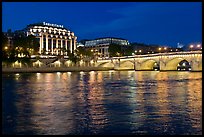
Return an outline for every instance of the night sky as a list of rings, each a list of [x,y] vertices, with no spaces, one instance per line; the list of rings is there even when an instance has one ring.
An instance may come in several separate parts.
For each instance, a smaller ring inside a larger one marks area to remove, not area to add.
[[[82,39],[93,39],[101,37],[117,37],[127,39],[131,42],[136,42],[148,44],[156,44],[172,46],[177,46],[178,42],[185,45],[194,42],[202,42],[202,2],[58,2],[2,2],[2,28],[5,33],[9,28],[13,31],[23,29],[29,24],[40,22],[45,22],[62,25],[75,33],[78,38],[78,41]]]

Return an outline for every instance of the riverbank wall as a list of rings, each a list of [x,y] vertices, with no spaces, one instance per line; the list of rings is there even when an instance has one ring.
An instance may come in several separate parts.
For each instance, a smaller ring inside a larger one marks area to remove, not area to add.
[[[120,71],[125,71],[132,70],[134,69],[115,69],[112,67],[83,67],[71,66],[73,67],[43,67],[37,68],[33,67],[23,68],[2,68],[2,73],[43,73],[60,72],[78,72],[82,71],[86,72],[93,71],[107,71],[111,70]],[[160,70],[161,72],[164,71],[178,71],[176,70]],[[136,71],[153,71],[151,70],[134,70]],[[190,71],[193,72],[202,72],[202,70],[200,71]]]
[[[2,73],[43,73],[58,72],[73,72],[88,71],[103,71],[114,70],[114,68],[112,67],[104,67],[106,68],[102,67],[45,67],[35,68],[31,67],[33,68],[2,68]]]

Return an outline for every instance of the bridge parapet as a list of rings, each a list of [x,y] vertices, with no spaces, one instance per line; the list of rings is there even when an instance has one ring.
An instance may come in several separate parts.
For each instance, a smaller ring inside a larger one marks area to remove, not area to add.
[[[161,53],[144,55],[140,55],[124,57],[115,57],[111,59],[99,60],[97,62],[96,66],[99,66],[100,64],[113,65],[115,69],[125,69],[144,70],[152,70],[154,64],[159,64],[160,70],[177,70],[177,67],[180,62],[184,60],[188,61],[191,65],[192,71],[202,71],[202,51],[190,51],[188,52],[181,52],[165,53]]]

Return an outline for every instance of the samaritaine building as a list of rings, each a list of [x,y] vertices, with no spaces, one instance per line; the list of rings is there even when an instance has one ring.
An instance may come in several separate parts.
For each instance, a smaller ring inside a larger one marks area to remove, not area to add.
[[[40,54],[51,55],[67,55],[67,52],[69,49],[72,54],[75,49],[76,49],[76,41],[77,37],[73,34],[75,33],[63,27],[63,25],[52,24],[44,22],[42,23],[38,23],[27,25],[26,29],[25,30],[27,34],[27,36],[30,35],[34,35],[38,39],[40,44],[39,51]]]

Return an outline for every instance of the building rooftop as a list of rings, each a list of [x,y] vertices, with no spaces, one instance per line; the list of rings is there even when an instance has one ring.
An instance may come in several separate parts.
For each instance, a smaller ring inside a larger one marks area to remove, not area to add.
[[[103,37],[94,39],[93,40],[105,39],[109,38],[113,39],[126,40],[128,39],[119,38],[113,37]],[[91,40],[86,40],[89,41],[93,41]]]
[[[27,27],[38,26],[49,27],[61,29],[64,29],[69,30],[62,25],[54,24],[43,22],[39,22],[41,23],[34,23],[27,25]]]

